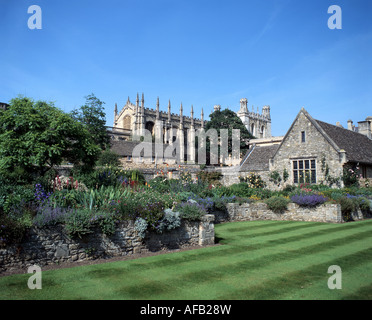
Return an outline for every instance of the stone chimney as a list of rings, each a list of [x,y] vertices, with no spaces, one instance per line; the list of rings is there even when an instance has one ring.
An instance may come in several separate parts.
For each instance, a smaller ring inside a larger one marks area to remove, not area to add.
[[[348,120],[347,123],[348,125],[347,126],[348,130],[354,131],[353,121],[352,120]]]

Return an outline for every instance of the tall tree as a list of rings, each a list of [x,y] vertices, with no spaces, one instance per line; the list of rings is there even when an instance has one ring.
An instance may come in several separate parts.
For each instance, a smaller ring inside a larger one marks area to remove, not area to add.
[[[78,109],[74,109],[71,113],[73,117],[84,125],[90,133],[96,144],[100,146],[102,150],[106,148],[110,141],[110,139],[105,126],[106,124],[106,116],[103,105],[106,104],[100,100],[93,94],[86,96],[86,100],[85,104]]]
[[[210,116],[210,121],[207,122],[206,126],[206,130],[212,129],[212,128],[217,130],[219,137],[220,135],[220,129],[228,129],[228,153],[231,154],[232,150],[232,130],[237,128],[240,132],[240,151],[241,155],[245,154],[248,149],[248,143],[250,139],[254,138],[249,132],[241,120],[236,113],[228,109],[221,110],[215,110]],[[207,141],[207,150],[209,147],[209,141]],[[207,155],[209,154],[207,151]]]
[[[92,139],[90,134],[86,128],[80,123],[67,114],[50,103],[43,101],[35,101],[26,97],[18,97],[11,100],[7,110],[0,112],[0,171],[4,173],[20,168],[28,172],[33,172],[38,171],[41,175],[50,167],[61,164],[64,159],[76,165],[81,165],[87,168],[93,167],[98,157],[100,149]]]

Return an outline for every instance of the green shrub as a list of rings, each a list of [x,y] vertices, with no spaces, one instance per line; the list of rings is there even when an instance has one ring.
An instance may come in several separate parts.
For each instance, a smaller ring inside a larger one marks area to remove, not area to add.
[[[0,208],[0,247],[3,247],[21,242],[27,231],[32,225],[32,217],[30,213],[26,211],[21,214],[18,212],[14,212],[12,211],[8,213],[3,212]]]
[[[201,219],[201,217],[207,213],[206,209],[200,204],[193,200],[189,200],[188,202],[184,202],[177,205],[175,209],[176,210],[180,212],[180,215],[183,219],[191,221],[197,221]]]
[[[96,214],[93,219],[93,223],[97,224],[103,234],[110,236],[114,234],[116,229],[116,224],[118,220],[116,214],[113,212],[104,212],[100,213],[96,213]]]
[[[265,202],[268,208],[274,212],[279,213],[280,213],[284,212],[287,208],[288,204],[290,201],[290,200],[280,196],[273,196],[266,200]]]
[[[173,206],[173,204],[177,202],[175,195],[168,193],[160,193],[152,191],[148,189],[146,190],[142,190],[135,192],[130,193],[130,195],[119,202],[119,215],[120,219],[127,220],[135,220],[140,217],[146,220],[148,224],[151,229],[155,230],[159,223],[160,219],[162,219],[164,214],[164,210]]]
[[[97,165],[100,166],[106,166],[104,165],[116,167],[120,166],[119,155],[112,151],[108,149],[107,149],[101,153],[97,161]]]
[[[220,179],[222,177],[222,173],[220,172],[215,171],[211,172],[203,171],[199,171],[197,174],[198,180],[200,180],[204,183],[208,184],[219,185],[221,184]]]
[[[77,237],[82,238],[82,236],[89,234],[93,232],[92,227],[92,219],[94,216],[94,212],[90,210],[86,209],[78,209],[73,211],[68,215],[66,216],[65,223],[65,228],[69,235],[73,237]]]
[[[0,208],[3,208],[4,211],[7,212],[13,207],[19,207],[23,203],[28,203],[34,201],[34,191],[32,185],[14,185],[5,183],[5,184],[0,185]],[[1,184],[1,179],[0,182]]]
[[[338,202],[341,206],[342,218],[343,216],[344,221],[351,221],[352,219],[352,213],[356,211],[358,208],[358,203],[356,199],[354,198],[343,196],[338,199]]]
[[[238,184],[234,184],[229,187],[230,191],[230,194],[225,194],[229,196],[231,195],[234,195],[238,197],[243,197],[248,198],[253,195],[254,191],[253,189],[249,187],[247,183],[242,182]]]
[[[186,202],[187,200],[196,198],[198,196],[195,193],[191,192],[179,192],[181,193],[177,193],[176,196],[177,200],[179,200],[179,202]]]
[[[0,214],[0,247],[4,247],[15,243],[19,243],[23,238],[25,234],[26,228],[18,221],[11,219],[4,214]]]
[[[370,200],[364,197],[359,197],[358,200],[359,203],[359,207],[364,214],[364,212],[369,213],[371,210],[371,204]]]

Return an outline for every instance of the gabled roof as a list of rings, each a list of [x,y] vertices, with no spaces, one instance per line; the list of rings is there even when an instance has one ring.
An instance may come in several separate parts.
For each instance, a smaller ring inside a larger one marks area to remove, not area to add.
[[[301,113],[303,113],[314,126],[337,152],[346,151],[346,155],[347,161],[372,164],[372,141],[366,136],[362,134],[346,129],[317,120],[313,119],[309,113],[303,108],[302,108],[293,122],[273,156],[274,157],[285,141]]]
[[[245,172],[250,171],[269,171],[269,162],[270,158],[272,158],[279,146],[279,144],[275,145],[261,146],[255,145],[250,149],[243,160],[239,171]]]
[[[362,134],[330,124],[317,120],[315,120],[318,124],[334,142],[339,148],[345,150],[348,161],[354,162],[367,163],[372,163],[372,141],[366,136]]]

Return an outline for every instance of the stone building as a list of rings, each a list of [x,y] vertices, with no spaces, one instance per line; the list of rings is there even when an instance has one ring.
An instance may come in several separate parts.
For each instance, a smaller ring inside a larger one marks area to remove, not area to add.
[[[271,137],[271,125],[270,106],[264,106],[262,110],[262,114],[260,114],[257,107],[257,112],[254,112],[254,109],[252,105],[252,112],[248,111],[247,105],[248,101],[246,98],[240,99],[240,109],[237,114],[247,129],[254,137],[259,138],[267,138]]]
[[[251,172],[259,173],[267,182],[271,173],[277,172],[282,176],[285,171],[288,176],[287,183],[291,184],[312,183],[320,183],[330,181],[341,177],[343,173],[343,168],[354,168],[358,167],[360,172],[364,178],[372,178],[372,141],[365,135],[314,119],[310,115],[303,107],[286,134],[282,139],[278,139],[270,143],[256,143],[252,140],[252,146],[242,161],[239,171],[242,176]]]
[[[113,127],[109,127],[109,132],[112,138],[112,149],[121,156],[126,158],[125,162],[132,161],[132,156],[128,153],[136,148],[136,144],[128,143],[131,141],[139,141],[139,137],[147,136],[151,135],[150,140],[154,143],[176,146],[176,154],[184,156],[177,156],[176,162],[181,163],[186,160],[189,163],[195,163],[197,153],[195,149],[195,139],[201,134],[200,129],[204,129],[207,122],[204,119],[204,113],[202,108],[200,119],[194,118],[193,106],[191,106],[190,116],[183,115],[183,107],[181,102],[179,114],[171,113],[171,104],[169,100],[168,104],[168,108],[167,112],[161,111],[158,97],[155,109],[151,108],[145,108],[144,101],[144,95],[142,94],[141,104],[138,93],[135,104],[131,102],[129,96],[123,108],[119,111],[116,103],[115,106]],[[259,137],[271,137],[270,107],[265,106],[262,114],[247,111],[247,99],[242,99],[239,115],[249,130]],[[155,152],[155,155],[150,153],[143,157],[145,159],[151,159],[154,163],[156,158],[161,162],[164,161],[171,162],[172,154],[168,154],[165,158],[163,152]],[[228,159],[224,159],[220,158],[220,161],[234,165],[240,162],[239,157],[234,157],[230,155]],[[221,105],[214,105],[214,111],[221,110]],[[166,150],[172,150],[167,147]]]
[[[125,140],[131,140],[132,135],[136,133],[143,135],[145,129],[153,135],[163,136],[163,143],[172,143],[182,134],[186,143],[187,141],[187,131],[192,129],[197,130],[205,127],[204,115],[203,108],[201,111],[201,119],[194,118],[193,106],[191,106],[191,111],[190,116],[183,115],[183,107],[181,102],[179,114],[171,113],[171,101],[168,102],[167,112],[161,111],[160,106],[159,98],[157,99],[155,109],[149,108],[145,108],[144,94],[142,93],[141,106],[138,93],[135,104],[131,102],[129,96],[126,103],[122,109],[118,112],[117,104],[115,104],[114,119],[114,123],[111,131],[116,134],[116,137]]]

